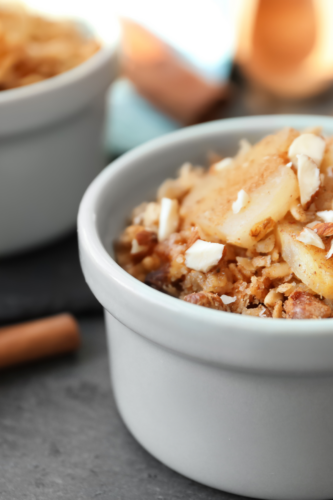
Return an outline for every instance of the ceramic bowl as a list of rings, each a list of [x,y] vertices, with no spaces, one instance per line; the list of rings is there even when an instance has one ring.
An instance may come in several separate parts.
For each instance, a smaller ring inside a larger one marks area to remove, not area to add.
[[[126,154],[101,173],[88,189],[81,204],[78,221],[81,261],[86,280],[105,310],[113,390],[120,414],[130,431],[149,452],[165,464],[182,474],[209,486],[239,494],[267,499],[308,500],[333,498],[333,320],[283,320],[248,317],[208,309],[184,302],[156,291],[133,278],[117,265],[113,258],[112,242],[119,236],[133,207],[145,200],[153,199],[156,188],[166,178],[172,176],[184,161],[203,164],[209,149],[232,156],[238,149],[238,140],[245,137],[252,142],[287,125],[300,129],[321,124],[327,134],[333,134],[333,119],[317,116],[265,116],[259,117],[230,119],[185,129],[144,145]]]
[[[16,252],[44,243],[74,228],[79,203],[86,188],[104,165],[103,151],[102,147],[106,92],[117,71],[116,40],[113,44],[106,45],[88,60],[79,66],[63,74],[30,86],[0,92],[0,256]]]

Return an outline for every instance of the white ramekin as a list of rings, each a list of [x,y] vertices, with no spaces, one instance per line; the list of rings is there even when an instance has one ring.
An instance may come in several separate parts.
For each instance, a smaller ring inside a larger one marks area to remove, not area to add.
[[[74,227],[80,200],[86,188],[103,167],[103,134],[106,92],[116,73],[117,65],[116,40],[113,44],[107,45],[81,65],[65,73],[48,80],[21,88],[0,92],[0,255],[18,251],[43,243],[64,233]]]
[[[172,175],[183,162],[203,163],[209,149],[229,155],[236,153],[239,138],[254,140],[288,125],[301,129],[322,124],[326,133],[333,134],[333,119],[313,116],[264,116],[226,120],[188,128],[149,143],[126,154],[101,173],[88,189],[81,204],[78,221],[81,261],[86,280],[97,298],[105,308],[114,393],[120,413],[131,432],[146,449],[168,466],[190,478],[213,487],[244,495],[268,499],[328,499],[333,497],[333,320],[292,321],[254,318],[236,315],[195,306],[155,291],[132,277],[117,265],[113,259],[112,242],[118,237],[132,208],[142,201],[152,199],[159,182]]]

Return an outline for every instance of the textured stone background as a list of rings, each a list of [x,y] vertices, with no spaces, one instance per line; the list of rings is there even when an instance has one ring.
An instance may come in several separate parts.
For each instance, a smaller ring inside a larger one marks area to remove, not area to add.
[[[84,345],[79,354],[0,373],[0,500],[86,500],[90,499],[107,500],[228,500],[241,498],[202,486],[175,473],[150,456],[132,437],[124,426],[116,410],[110,384],[103,316],[80,320]]]

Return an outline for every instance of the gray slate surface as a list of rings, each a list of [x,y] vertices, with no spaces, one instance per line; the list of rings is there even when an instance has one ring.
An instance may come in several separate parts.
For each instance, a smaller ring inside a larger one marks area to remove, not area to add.
[[[116,409],[110,384],[103,317],[81,319],[83,343],[82,349],[77,356],[68,356],[0,373],[0,500],[7,500],[163,500],[231,500],[239,497],[204,487],[177,474],[161,464],[147,453],[132,437],[123,424]]]

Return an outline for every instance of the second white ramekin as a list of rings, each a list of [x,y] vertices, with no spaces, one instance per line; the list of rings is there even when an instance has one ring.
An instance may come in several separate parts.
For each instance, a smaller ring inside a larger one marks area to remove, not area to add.
[[[46,242],[65,233],[74,227],[80,200],[86,188],[104,166],[103,147],[103,135],[105,112],[105,100],[107,89],[117,73],[117,44],[115,39],[113,44],[106,45],[88,60],[79,66],[65,73],[45,81],[24,87],[0,92],[0,256],[24,250]]]

